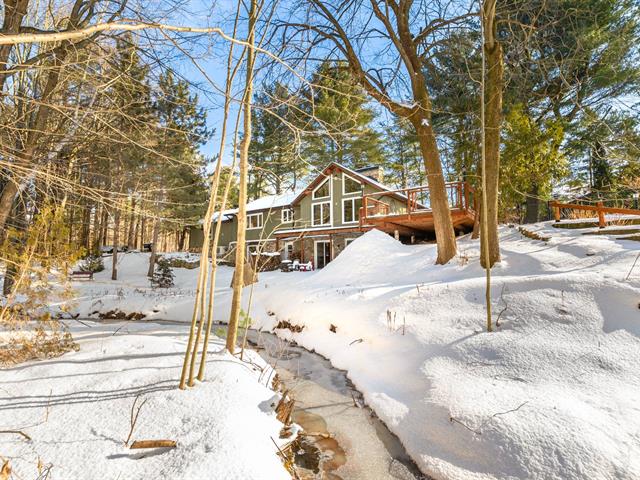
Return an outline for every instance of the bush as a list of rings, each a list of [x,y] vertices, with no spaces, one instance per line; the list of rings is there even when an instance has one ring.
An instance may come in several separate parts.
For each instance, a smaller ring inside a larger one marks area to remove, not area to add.
[[[174,286],[174,276],[169,260],[161,259],[157,262],[157,266],[151,279],[151,283],[154,288],[168,288]]]
[[[104,266],[103,260],[101,256],[94,255],[90,255],[86,258],[85,258],[79,267],[79,270],[83,272],[90,272],[95,273],[103,271],[105,267]]]

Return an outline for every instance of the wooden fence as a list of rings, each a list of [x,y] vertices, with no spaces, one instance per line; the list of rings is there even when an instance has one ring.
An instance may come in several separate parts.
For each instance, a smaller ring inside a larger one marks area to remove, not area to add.
[[[599,227],[603,229],[606,225],[605,214],[611,214],[634,215],[640,216],[640,209],[621,208],[604,206],[603,202],[598,202],[594,205],[587,204],[567,203],[563,203],[555,201],[552,201],[548,204],[553,208],[555,221],[559,222],[561,218],[561,211],[565,209],[583,211],[592,211],[597,213]]]

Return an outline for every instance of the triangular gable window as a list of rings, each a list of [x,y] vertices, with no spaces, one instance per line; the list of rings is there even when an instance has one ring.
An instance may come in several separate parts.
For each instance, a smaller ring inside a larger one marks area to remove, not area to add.
[[[324,182],[313,191],[313,198],[315,199],[326,198],[330,196],[330,186],[329,179],[326,179]]]

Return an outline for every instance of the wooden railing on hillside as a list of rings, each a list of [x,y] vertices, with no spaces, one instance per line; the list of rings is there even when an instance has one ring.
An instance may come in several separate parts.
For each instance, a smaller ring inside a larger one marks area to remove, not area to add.
[[[360,211],[360,224],[365,224],[368,218],[392,215],[408,215],[428,213],[432,212],[428,185],[410,188],[377,192],[363,195],[362,204]],[[475,197],[473,188],[468,182],[447,182],[445,186],[450,208],[466,211],[474,211]],[[389,199],[387,202],[380,200],[385,197]],[[390,198],[395,198],[396,202],[391,202]]]
[[[558,222],[561,220],[561,214],[562,210],[591,211],[596,212],[598,216],[598,223],[600,228],[604,228],[606,225],[605,214],[639,215],[640,217],[640,209],[609,207],[604,206],[602,201],[596,203],[595,205],[591,204],[563,203],[555,201],[552,201],[548,204],[553,208],[555,221]]]

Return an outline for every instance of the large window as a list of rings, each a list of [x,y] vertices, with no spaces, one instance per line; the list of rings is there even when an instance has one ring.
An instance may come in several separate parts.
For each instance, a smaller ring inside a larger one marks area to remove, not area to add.
[[[362,205],[362,198],[352,198],[350,199],[344,199],[342,204],[343,208],[343,223],[354,223],[359,221],[360,213],[360,209]]]
[[[284,208],[282,211],[281,215],[282,223],[290,223],[292,222],[294,217],[294,213],[293,209]]]
[[[313,199],[328,198],[330,195],[330,183],[328,178],[324,182],[313,191]]]
[[[263,214],[262,212],[254,214],[251,214],[247,216],[247,229],[249,230],[262,228],[263,224]]]
[[[324,202],[312,204],[312,222],[313,226],[330,225],[331,221],[330,202]]]
[[[360,182],[343,173],[342,180],[343,178],[343,194],[350,194],[361,193],[362,189],[362,186]]]

